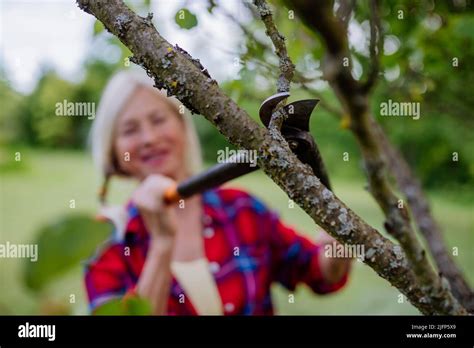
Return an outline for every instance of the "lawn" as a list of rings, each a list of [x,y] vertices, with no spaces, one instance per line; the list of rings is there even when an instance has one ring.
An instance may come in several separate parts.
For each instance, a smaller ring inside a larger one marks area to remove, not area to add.
[[[96,194],[99,181],[89,157],[81,152],[39,151],[26,149],[22,151],[22,166],[19,170],[10,169],[0,174],[0,242],[32,243],[38,229],[60,216],[74,211],[94,214],[97,207]],[[405,301],[399,304],[399,292],[362,263],[356,262],[348,286],[337,294],[322,296],[314,295],[303,286],[299,287],[294,296],[294,303],[289,303],[289,292],[277,285],[273,289],[275,305],[279,314],[416,314],[417,310]],[[87,314],[87,307],[82,284],[82,266],[78,264],[76,268],[52,284],[39,295],[28,290],[22,283],[23,261],[18,259],[0,259],[0,314],[30,314],[45,313],[44,307],[70,307],[73,314]],[[471,270],[474,263],[473,248],[474,244],[472,203],[448,200],[439,193],[430,193],[433,210],[445,231],[445,237],[450,248],[457,247],[459,254],[456,259],[473,284],[474,274]],[[269,206],[279,212],[285,221],[301,232],[312,237],[316,236],[319,229],[299,207],[289,208],[287,196],[260,171],[234,181],[229,185],[246,189],[260,198]],[[370,196],[363,188],[364,181],[337,177],[332,178],[335,193],[355,211],[375,227],[382,231],[382,215]],[[111,190],[111,200],[118,203],[126,199],[132,187],[131,183],[114,181]],[[75,208],[70,208],[71,199],[75,199]],[[69,304],[72,294],[75,298],[75,303]]]

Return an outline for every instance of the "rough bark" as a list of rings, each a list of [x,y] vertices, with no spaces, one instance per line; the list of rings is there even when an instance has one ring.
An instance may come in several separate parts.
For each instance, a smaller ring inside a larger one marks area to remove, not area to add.
[[[474,294],[461,271],[452,258],[443,239],[442,230],[432,215],[430,206],[419,181],[417,180],[410,167],[402,155],[390,142],[379,123],[373,120],[373,126],[378,135],[382,147],[386,155],[390,173],[394,177],[398,187],[403,193],[407,201],[414,219],[420,231],[427,243],[434,260],[441,275],[449,281],[452,293],[469,312],[474,313]]]
[[[448,300],[443,296],[428,296],[408,265],[403,251],[366,223],[343,203],[316,178],[309,167],[301,163],[291,151],[279,132],[266,130],[253,121],[244,110],[223,93],[214,80],[189,56],[166,41],[156,30],[150,21],[150,17],[144,18],[135,14],[120,0],[103,1],[77,0],[80,8],[96,17],[133,52],[136,62],[143,66],[155,80],[157,88],[165,88],[179,99],[191,110],[204,116],[232,143],[240,147],[258,151],[258,164],[272,180],[276,182],[313,220],[339,241],[351,245],[363,245],[366,251],[364,262],[406,295],[410,302],[424,314],[445,314],[454,315],[465,314],[464,310],[457,302]]]
[[[294,73],[295,67],[288,55],[287,49],[285,43],[285,37],[279,32],[274,23],[270,9],[265,0],[254,0],[254,3],[257,7],[261,18],[266,28],[266,33],[270,38],[275,48],[276,53],[279,58],[279,66],[281,73],[277,83],[277,92],[289,92],[291,83]]]
[[[349,115],[351,122],[350,127],[355,135],[361,149],[369,184],[369,190],[385,214],[386,219],[385,226],[387,231],[397,239],[405,252],[410,264],[429,297],[442,298],[456,306],[457,302],[443,278],[438,275],[431,266],[411,224],[410,218],[406,206],[399,206],[399,200],[390,185],[386,162],[386,156],[378,139],[378,135],[373,126],[369,107],[368,94],[378,68],[374,69],[366,84],[361,84],[352,77],[350,69],[343,66],[343,59],[350,57],[347,39],[347,33],[342,22],[333,15],[333,1],[321,1],[316,4],[301,0],[288,1],[289,7],[295,11],[306,25],[320,34],[328,50],[323,69],[325,76]],[[377,3],[373,0],[372,7],[372,33],[380,30],[380,24],[377,24]],[[376,58],[375,45],[375,38],[372,38],[372,57]]]

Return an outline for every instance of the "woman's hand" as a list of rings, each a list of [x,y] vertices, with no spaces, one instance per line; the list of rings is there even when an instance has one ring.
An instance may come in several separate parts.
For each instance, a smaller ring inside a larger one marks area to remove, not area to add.
[[[352,262],[352,258],[348,257],[343,257],[339,258],[333,257],[327,257],[324,251],[320,253],[319,258],[322,273],[327,282],[331,284],[336,283],[341,280],[344,275],[349,271]],[[316,241],[324,250],[326,245],[338,245],[341,244],[332,237],[325,232],[323,230]]]
[[[177,219],[175,210],[173,206],[167,206],[163,201],[163,197],[164,193],[169,186],[174,184],[174,181],[167,177],[158,174],[154,174],[147,177],[134,192],[132,195],[132,202],[136,205],[151,236],[149,251],[141,274],[137,284],[137,291],[139,295],[149,300],[152,306],[154,314],[161,315],[166,314],[168,300],[172,279],[170,266],[172,258],[175,235],[177,228]]]
[[[175,184],[173,180],[165,176],[157,174],[154,174],[147,177],[134,192],[132,195],[132,201],[137,207],[143,220],[153,239],[168,240],[173,240],[177,227],[177,219],[175,209],[171,206],[166,206],[163,200],[164,193],[168,187]]]

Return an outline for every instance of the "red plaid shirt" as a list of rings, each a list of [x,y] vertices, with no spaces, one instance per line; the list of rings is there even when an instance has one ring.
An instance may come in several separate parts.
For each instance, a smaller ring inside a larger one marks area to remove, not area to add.
[[[321,294],[332,292],[342,287],[347,281],[347,273],[337,284],[327,284],[321,273],[318,255],[322,251],[322,247],[299,235],[291,228],[283,224],[275,213],[271,211],[257,199],[240,190],[219,188],[202,193],[204,249],[219,292],[226,315],[272,315],[273,311],[270,289],[272,282],[278,282],[290,290],[294,290],[298,283],[305,283],[315,292]],[[127,208],[129,218],[124,238],[112,240],[86,265],[85,283],[92,311],[98,306],[110,299],[123,296],[133,290],[138,280],[147,255],[149,236],[137,209],[130,203]],[[190,300],[181,301],[184,291],[173,277],[167,311],[169,315],[192,315],[197,313]],[[129,253],[125,252],[127,246]]]

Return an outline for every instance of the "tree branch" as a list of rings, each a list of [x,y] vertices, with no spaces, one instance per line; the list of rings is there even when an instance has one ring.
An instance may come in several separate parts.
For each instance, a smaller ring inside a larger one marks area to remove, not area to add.
[[[377,81],[380,68],[380,57],[382,53],[383,49],[383,38],[381,24],[379,4],[379,0],[370,0],[370,42],[369,46],[370,54],[370,69],[368,75],[367,80],[362,86],[362,90],[367,93],[372,89]]]
[[[303,0],[289,1],[289,7],[295,10],[306,25],[321,35],[329,51],[326,61],[326,66],[330,71],[326,75],[341,102],[344,106],[351,118],[351,128],[355,135],[361,149],[365,164],[366,173],[368,178],[370,191],[385,214],[386,219],[385,226],[387,231],[397,239],[407,255],[410,265],[424,288],[427,296],[432,299],[443,299],[455,307],[459,306],[448,287],[436,273],[431,266],[420,243],[417,238],[415,232],[412,228],[408,212],[404,206],[399,207],[399,201],[390,186],[386,170],[386,162],[385,155],[377,139],[377,135],[372,128],[367,92],[352,76],[350,70],[343,67],[342,58],[349,56],[347,33],[340,21],[336,19],[333,13],[332,1],[321,1],[316,5]]]
[[[274,23],[271,11],[265,0],[254,0],[254,3],[258,10],[260,17],[266,28],[266,33],[270,38],[275,48],[275,51],[279,59],[279,63],[280,75],[277,82],[277,92],[289,92],[292,79],[294,75],[295,67],[288,54],[285,42],[285,37],[281,34],[279,32]],[[284,121],[290,116],[281,108],[286,104],[286,100],[282,100],[277,106],[274,113],[272,115],[268,127],[271,132],[280,131]]]
[[[213,124],[230,142],[244,148],[256,150],[258,154],[258,164],[265,172],[273,180],[322,227],[340,242],[352,245],[362,245],[367,252],[364,262],[374,269],[377,273],[405,294],[412,304],[425,314],[465,314],[464,310],[457,303],[443,297],[427,297],[407,263],[403,252],[395,245],[366,223],[318,181],[308,166],[300,162],[279,133],[271,133],[261,127],[243,110],[221,91],[216,82],[211,78],[192,60],[165,40],[155,29],[149,19],[140,17],[134,13],[120,0],[101,1],[85,0],[78,0],[79,7],[99,19],[109,31],[115,35],[133,52],[136,62],[142,65],[155,80],[157,87],[166,89],[194,111],[200,113]]]
[[[290,92],[290,86],[294,73],[295,67],[288,54],[285,42],[285,37],[281,34],[279,32],[274,23],[271,11],[265,0],[254,0],[254,4],[258,9],[260,17],[265,25],[266,29],[266,33],[270,38],[274,45],[276,54],[279,58],[279,66],[281,73],[277,83],[277,92]]]
[[[351,14],[355,6],[355,0],[340,0],[339,3],[339,7],[337,11],[337,16],[341,21],[346,29],[347,29],[351,16]]]
[[[424,237],[427,243],[434,260],[441,275],[449,281],[453,294],[469,312],[474,313],[474,294],[461,271],[456,264],[450,255],[443,239],[443,235],[440,227],[432,215],[428,201],[423,191],[420,183],[415,177],[411,169],[402,155],[397,149],[393,147],[379,123],[372,119],[373,128],[377,133],[387,158],[388,165],[397,185],[404,194],[411,209],[412,214],[420,231]]]
[[[440,273],[449,281],[452,293],[469,312],[474,313],[474,292],[472,291],[463,274],[450,255],[444,242],[441,228],[432,215],[428,201],[424,193],[420,183],[416,178],[408,164],[401,154],[392,144],[379,123],[374,119],[372,115],[369,115],[370,121],[380,143],[387,160],[387,164],[390,171],[390,175],[394,177],[398,188],[400,189],[407,201],[417,226],[427,243],[434,260]],[[379,22],[377,31],[380,33],[380,37],[377,41],[377,55],[371,54],[371,70],[368,80],[362,88],[364,92],[368,93],[375,82],[378,72],[380,68],[379,57],[383,49],[383,36]],[[321,99],[319,105],[335,116],[340,118],[343,116],[343,112],[332,106],[324,103]],[[295,81],[301,84],[302,88],[311,92],[311,89],[305,83],[298,80],[298,74],[295,70]],[[372,33],[371,38],[371,46],[375,47],[374,41],[375,37]],[[374,23],[372,20],[371,27]],[[374,82],[370,82],[373,78]]]

